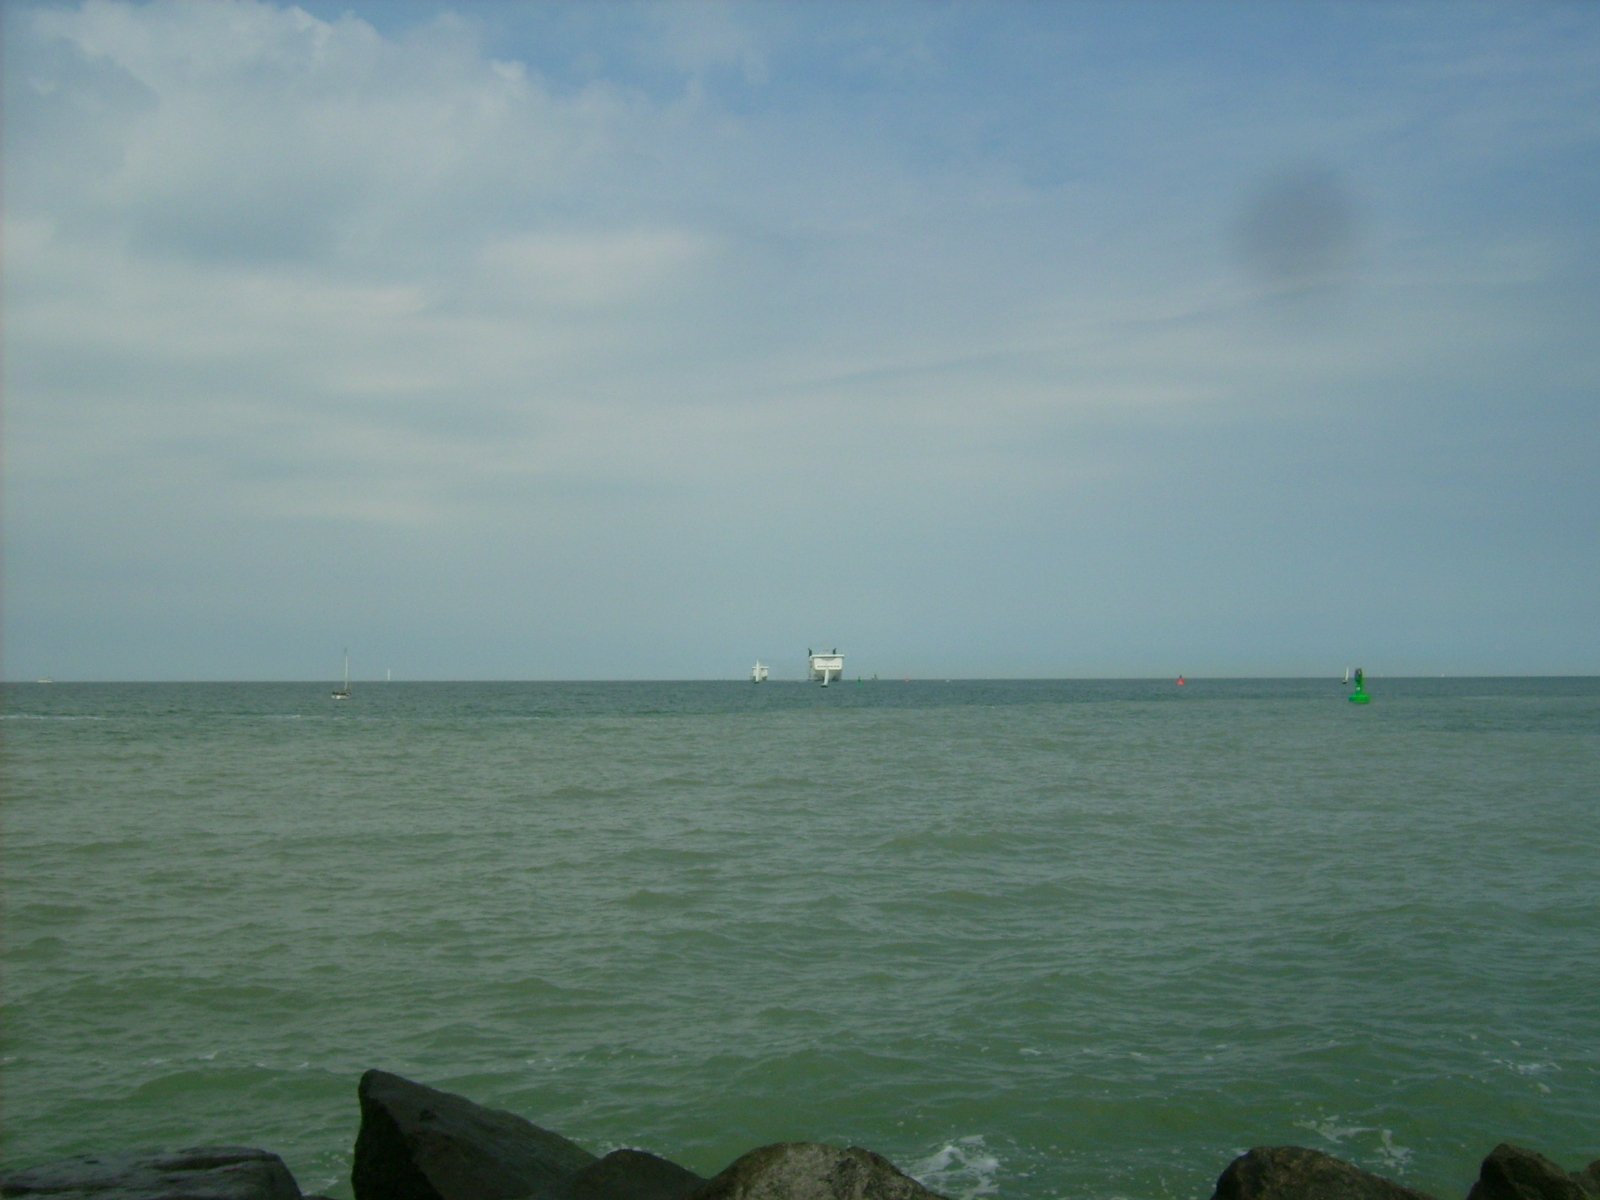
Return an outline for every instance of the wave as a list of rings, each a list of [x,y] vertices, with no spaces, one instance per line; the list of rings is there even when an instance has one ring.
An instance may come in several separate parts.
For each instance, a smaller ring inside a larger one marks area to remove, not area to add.
[[[998,1194],[1001,1171],[1001,1160],[988,1148],[982,1135],[970,1135],[945,1144],[924,1159],[908,1165],[907,1173],[932,1190],[948,1196],[953,1200],[969,1200]]]

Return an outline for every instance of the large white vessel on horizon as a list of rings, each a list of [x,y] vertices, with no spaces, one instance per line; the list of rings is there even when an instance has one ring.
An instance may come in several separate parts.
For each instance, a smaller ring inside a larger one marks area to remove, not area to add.
[[[825,653],[814,652],[808,649],[809,667],[809,680],[820,681],[823,686],[827,686],[831,680],[842,677],[843,657],[836,649]]]
[[[752,668],[751,677],[752,682],[764,682],[768,680],[769,674],[769,668],[764,664],[757,660]]]

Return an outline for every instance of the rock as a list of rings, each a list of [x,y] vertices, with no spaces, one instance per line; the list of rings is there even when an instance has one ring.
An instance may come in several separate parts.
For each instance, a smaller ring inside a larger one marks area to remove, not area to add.
[[[1600,1198],[1600,1160],[1596,1160],[1583,1170],[1573,1173],[1573,1178],[1588,1195]]]
[[[644,1151],[622,1149],[613,1152],[579,1171],[569,1182],[567,1200],[682,1200],[706,1183],[702,1177],[674,1163]]]
[[[1313,1150],[1291,1146],[1253,1149],[1230,1164],[1218,1179],[1212,1200],[1429,1200],[1424,1194],[1386,1180],[1326,1154]]]
[[[356,1200],[558,1200],[573,1177],[598,1159],[581,1147],[514,1114],[482,1107],[464,1098],[376,1070],[366,1072],[358,1087],[361,1121],[354,1152],[352,1184]]]
[[[1540,1154],[1503,1142],[1488,1155],[1481,1165],[1479,1178],[1468,1194],[1468,1200],[1589,1200],[1583,1181],[1585,1173],[1570,1174]]]
[[[779,1143],[746,1153],[693,1195],[693,1200],[945,1200],[895,1168],[889,1161],[868,1150],[854,1147],[846,1149],[811,1143]]]
[[[9,1175],[0,1181],[0,1195],[6,1197],[47,1196],[57,1200],[301,1200],[301,1190],[279,1156],[253,1147],[188,1148],[170,1153],[90,1155],[68,1159]]]

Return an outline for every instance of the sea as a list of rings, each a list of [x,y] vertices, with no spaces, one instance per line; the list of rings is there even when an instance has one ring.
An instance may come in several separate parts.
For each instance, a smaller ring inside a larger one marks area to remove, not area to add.
[[[348,1198],[360,1073],[375,1066],[525,1117],[597,1153],[637,1146],[710,1176],[753,1147],[788,1140],[867,1146],[948,1198],[1207,1199],[1228,1162],[1252,1146],[1305,1145],[1447,1200],[1466,1196],[1485,1154],[1511,1140],[1575,1170],[1600,1156],[1600,678],[1368,678],[1366,706],[1333,674],[1328,679],[976,680],[360,683],[338,702],[327,683],[6,684],[3,693],[3,938],[0,1159],[9,1171],[90,1152],[248,1144],[280,1153],[305,1192]]]

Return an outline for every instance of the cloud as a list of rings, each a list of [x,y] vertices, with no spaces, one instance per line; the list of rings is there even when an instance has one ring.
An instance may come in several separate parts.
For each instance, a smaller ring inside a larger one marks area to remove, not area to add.
[[[477,254],[484,277],[510,305],[584,309],[609,307],[634,301],[664,287],[682,286],[683,276],[712,251],[709,238],[684,230],[636,228],[598,232],[538,230],[516,234],[487,243]]]
[[[201,6],[167,3],[135,7],[101,3],[76,10],[30,10],[31,23],[19,17],[29,61],[58,62],[70,78],[42,80],[35,71],[23,83],[19,125],[10,148],[27,178],[83,145],[103,145],[95,161],[81,166],[74,189],[18,196],[20,205],[46,204],[154,253],[201,258],[223,255],[238,261],[316,261],[327,269],[375,267],[394,261],[395,239],[412,239],[420,252],[540,215],[612,152],[611,129],[625,115],[603,87],[555,98],[519,66],[485,58],[460,23],[443,19],[405,39],[385,39],[356,17],[323,23],[297,9],[240,2]],[[102,121],[113,114],[109,139]]]
[[[708,0],[693,5],[656,5],[647,12],[657,35],[643,52],[668,64],[675,70],[697,81],[716,69],[733,69],[748,85],[760,85],[766,81],[769,73],[765,39],[744,23],[742,7],[728,0]]]
[[[510,637],[530,601],[546,604],[574,645],[629,647],[711,610],[740,635],[842,609],[883,637],[914,638],[897,609],[927,612],[939,635],[981,624],[1001,592],[1019,657],[1049,645],[1067,671],[1075,633],[1042,597],[1071,590],[1075,612],[1119,611],[1171,561],[1189,564],[1191,595],[1303,598],[1358,552],[1409,562],[1368,498],[1325,509],[1353,460],[1388,502],[1420,512],[1417,488],[1441,477],[1440,411],[1464,428],[1448,452],[1484,458],[1513,395],[1542,397],[1542,437],[1569,453],[1595,439],[1562,399],[1593,391],[1593,189],[1592,22],[1495,12],[1449,26],[1388,10],[1312,14],[1328,45],[1203,6],[1175,8],[1176,26],[1124,6],[822,8],[701,4],[464,6],[416,25],[410,8],[98,2],[6,8],[5,238],[8,621],[12,646],[74,643],[51,617],[63,588],[122,588],[148,628],[244,614],[281,632],[357,619],[307,579],[333,564],[382,579],[395,602],[446,622],[465,587],[476,624]],[[1428,510],[1435,544],[1455,546],[1474,517]],[[1515,484],[1548,504],[1581,491],[1558,476]],[[1333,296],[1310,320],[1280,320],[1299,298]]]

